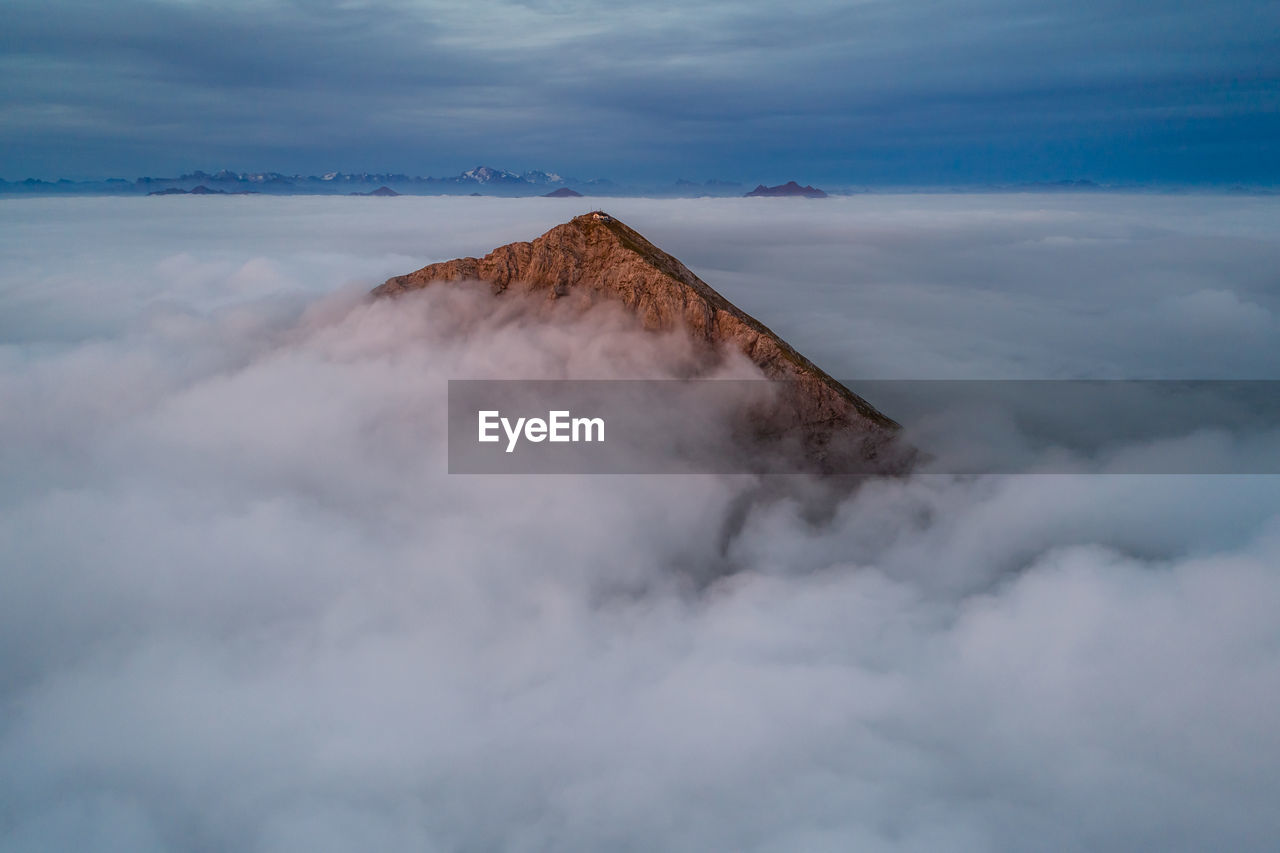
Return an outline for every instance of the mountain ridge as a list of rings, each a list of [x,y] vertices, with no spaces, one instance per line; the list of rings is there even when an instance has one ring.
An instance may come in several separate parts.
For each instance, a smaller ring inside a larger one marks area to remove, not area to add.
[[[773,424],[779,431],[799,429],[810,447],[825,447],[836,432],[853,431],[870,440],[870,453],[894,440],[900,426],[824,371],[758,320],[740,309],[672,256],[653,244],[638,232],[603,211],[593,211],[556,226],[532,241],[511,243],[497,248],[481,258],[465,257],[429,265],[410,273],[393,277],[370,292],[373,298],[393,297],[441,282],[484,282],[495,294],[522,293],[554,302],[567,299],[585,307],[602,299],[623,304],[647,330],[664,331],[682,327],[710,351],[729,346],[744,354],[768,379],[786,382],[789,396],[783,411],[776,413]]]
[[[198,185],[222,189],[229,193],[249,191],[266,195],[349,195],[352,191],[369,190],[385,185],[404,195],[489,195],[503,197],[531,197],[547,193],[548,188],[571,187],[585,195],[672,198],[718,197],[742,197],[744,184],[712,178],[700,183],[683,178],[671,182],[635,179],[619,183],[606,178],[582,179],[540,170],[518,172],[486,166],[478,166],[449,177],[414,176],[402,173],[347,173],[335,171],[309,175],[272,172],[194,171],[174,177],[145,176],[130,180],[119,178],[74,180],[63,178],[49,180],[30,178],[13,181],[0,177],[0,196],[102,195],[137,196],[188,193]],[[1213,191],[1212,187],[1096,183],[1085,179],[1005,184],[984,183],[930,186],[882,186],[885,192],[1190,192]],[[1233,185],[1217,189],[1234,194],[1276,195],[1277,187]],[[833,196],[871,192],[868,185],[842,183],[831,189]],[[771,195],[788,184],[771,187],[760,184],[747,195]],[[799,190],[818,189],[794,185]]]

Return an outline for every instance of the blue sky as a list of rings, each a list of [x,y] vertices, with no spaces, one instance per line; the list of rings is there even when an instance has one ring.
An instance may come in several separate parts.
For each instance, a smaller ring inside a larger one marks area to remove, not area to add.
[[[217,168],[313,173],[331,170],[451,175],[479,163],[627,180],[724,179],[773,182],[792,179],[832,184],[948,184],[1088,178],[1108,182],[1274,184],[1280,169],[1280,4],[1250,0],[1210,3],[1161,0],[815,2],[651,3],[641,6],[573,0],[468,3],[240,0],[215,4],[177,0],[7,0],[0,35],[0,178],[131,176]]]

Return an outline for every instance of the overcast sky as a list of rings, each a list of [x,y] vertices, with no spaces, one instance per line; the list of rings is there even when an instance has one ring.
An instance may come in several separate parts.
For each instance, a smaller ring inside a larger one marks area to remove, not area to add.
[[[641,6],[580,0],[474,0],[464,3],[333,0],[115,0],[7,0],[0,35],[0,178],[132,176],[218,168],[313,173],[332,170],[448,175],[481,163],[519,170],[541,168],[581,177],[814,182],[833,184],[956,183],[1073,179],[1178,183],[1274,183],[1280,175],[1280,5],[1262,0],[1201,3],[1170,0],[971,0],[659,2]]]

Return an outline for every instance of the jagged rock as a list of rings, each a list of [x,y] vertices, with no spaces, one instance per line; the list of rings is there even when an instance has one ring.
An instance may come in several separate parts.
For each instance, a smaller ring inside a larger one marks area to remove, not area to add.
[[[499,247],[482,258],[467,257],[430,265],[406,275],[393,277],[372,291],[375,297],[394,296],[439,282],[468,281],[487,282],[495,293],[545,294],[548,300],[570,299],[584,306],[603,300],[617,301],[627,307],[648,330],[685,329],[712,354],[721,346],[734,347],[756,364],[767,378],[787,382],[786,405],[768,419],[772,433],[801,432],[807,451],[823,456],[835,435],[856,436],[859,456],[884,461],[877,469],[902,470],[906,456],[884,453],[899,431],[898,425],[804,357],[759,321],[744,312],[696,276],[685,265],[612,216],[598,210],[572,219],[530,242],[518,242]]]

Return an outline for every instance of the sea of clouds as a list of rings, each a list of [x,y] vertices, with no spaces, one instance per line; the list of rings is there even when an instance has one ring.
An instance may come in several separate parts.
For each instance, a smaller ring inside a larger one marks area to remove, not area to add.
[[[817,521],[795,500],[742,503],[751,479],[743,476],[458,477],[444,473],[447,378],[664,376],[686,355],[680,337],[640,334],[617,312],[531,324],[481,292],[442,289],[370,304],[362,295],[389,275],[533,236],[594,205],[579,199],[132,198],[0,201],[0,850],[482,851],[487,850],[1272,850],[1280,833],[1280,476],[929,476],[868,484]],[[826,200],[611,200],[603,204],[836,376],[858,379],[1280,379],[1280,202],[1250,197],[1077,195],[895,195]]]

